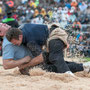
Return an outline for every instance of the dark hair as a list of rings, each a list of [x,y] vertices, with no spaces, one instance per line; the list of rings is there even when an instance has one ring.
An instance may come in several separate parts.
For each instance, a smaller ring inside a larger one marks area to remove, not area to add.
[[[12,14],[11,10],[10,12],[9,10],[6,14],[8,18],[11,18]]]
[[[50,33],[54,30],[60,26],[54,25],[52,25],[50,29]]]
[[[22,31],[20,29],[16,28],[11,28],[7,31],[6,35],[6,39],[7,37],[8,41],[11,41],[13,39],[19,40],[19,35],[22,35]]]

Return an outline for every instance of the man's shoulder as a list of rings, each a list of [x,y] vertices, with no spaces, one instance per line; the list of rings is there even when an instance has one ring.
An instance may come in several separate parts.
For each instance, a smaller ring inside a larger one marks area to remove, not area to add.
[[[8,41],[6,37],[4,37],[3,40],[3,48],[8,45],[12,45],[12,43]]]

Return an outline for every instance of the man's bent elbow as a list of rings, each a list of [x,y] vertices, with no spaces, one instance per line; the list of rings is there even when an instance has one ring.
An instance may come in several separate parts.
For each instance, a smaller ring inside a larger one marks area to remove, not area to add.
[[[7,65],[3,65],[3,67],[5,70],[10,69]]]
[[[8,60],[3,60],[3,67],[5,70],[10,69],[12,68],[12,64],[10,64]]]

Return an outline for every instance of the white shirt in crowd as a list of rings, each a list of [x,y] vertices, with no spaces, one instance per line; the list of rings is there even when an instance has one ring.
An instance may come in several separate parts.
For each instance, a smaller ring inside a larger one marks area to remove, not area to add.
[[[87,6],[83,1],[82,5],[79,6],[81,12],[82,10],[82,12],[87,9]]]
[[[44,21],[43,20],[41,17],[38,17],[31,20],[32,25],[33,24],[43,24]]]

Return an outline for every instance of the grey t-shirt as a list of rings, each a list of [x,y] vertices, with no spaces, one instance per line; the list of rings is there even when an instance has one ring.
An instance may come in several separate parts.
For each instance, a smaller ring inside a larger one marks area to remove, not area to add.
[[[17,59],[25,58],[23,57],[30,55],[28,56],[32,57],[32,55],[30,51],[24,46],[22,45],[18,46],[14,45],[10,42],[8,41],[6,37],[4,37],[3,44],[3,60],[8,59],[19,60]]]

